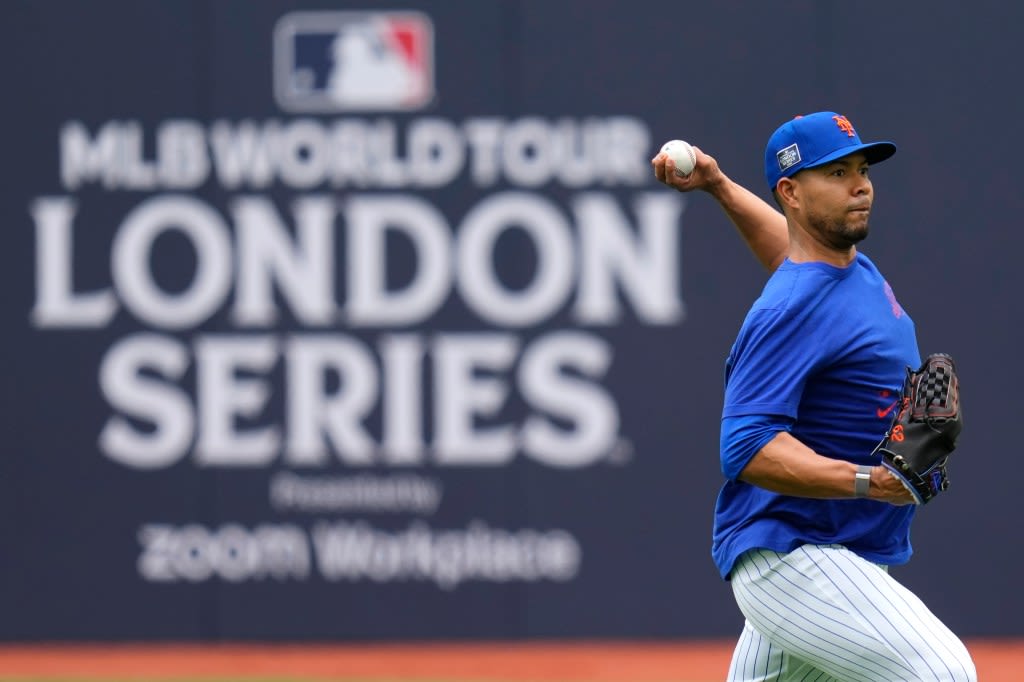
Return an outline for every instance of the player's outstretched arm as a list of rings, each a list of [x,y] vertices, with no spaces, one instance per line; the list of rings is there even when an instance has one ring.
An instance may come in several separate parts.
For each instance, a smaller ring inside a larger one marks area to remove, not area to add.
[[[783,215],[756,195],[728,178],[718,165],[717,160],[693,146],[696,157],[696,163],[693,171],[683,178],[674,174],[675,166],[665,153],[660,153],[652,159],[655,176],[659,181],[682,192],[686,192],[699,189],[708,192],[716,199],[761,264],[770,271],[774,271],[785,258],[789,244],[787,223]]]
[[[850,462],[821,456],[787,432],[780,432],[755,454],[740,473],[739,480],[785,495],[823,499],[854,498],[856,465]],[[917,502],[912,494],[882,466],[873,466],[867,496],[872,499],[897,505],[911,504]]]

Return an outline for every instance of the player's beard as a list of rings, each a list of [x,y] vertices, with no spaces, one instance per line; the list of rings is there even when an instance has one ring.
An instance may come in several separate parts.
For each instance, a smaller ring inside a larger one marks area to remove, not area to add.
[[[838,217],[809,212],[807,216],[808,223],[812,230],[825,245],[836,250],[846,250],[862,241],[869,235],[868,214],[845,212]]]

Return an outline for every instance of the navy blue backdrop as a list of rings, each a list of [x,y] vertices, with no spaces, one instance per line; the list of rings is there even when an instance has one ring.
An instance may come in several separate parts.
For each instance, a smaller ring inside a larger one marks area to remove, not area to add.
[[[664,140],[683,137],[715,156],[730,175],[767,199],[760,166],[764,141],[777,124],[800,113],[829,108],[847,114],[865,139],[894,139],[898,155],[872,172],[878,200],[865,246],[917,324],[922,352],[951,352],[961,369],[967,419],[948,494],[920,512],[914,529],[915,559],[895,572],[962,636],[1024,635],[1017,481],[1021,255],[1019,32],[1024,5],[1000,2],[593,2],[174,2],[4,3],[0,54],[5,86],[2,296],[4,323],[0,485],[0,640],[547,638],[732,636],[742,620],[709,557],[711,513],[720,480],[717,445],[723,359],[765,276],[709,196],[679,196],[654,182],[647,162]]]

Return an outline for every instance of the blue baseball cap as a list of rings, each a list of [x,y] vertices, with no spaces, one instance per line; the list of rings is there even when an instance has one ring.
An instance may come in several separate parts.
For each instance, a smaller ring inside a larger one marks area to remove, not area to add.
[[[770,190],[774,191],[780,179],[791,176],[803,169],[816,167],[857,152],[864,152],[870,165],[892,157],[896,150],[896,145],[888,141],[863,143],[853,126],[845,116],[832,112],[817,112],[812,114],[797,117],[779,127],[770,137],[765,152],[765,175]]]

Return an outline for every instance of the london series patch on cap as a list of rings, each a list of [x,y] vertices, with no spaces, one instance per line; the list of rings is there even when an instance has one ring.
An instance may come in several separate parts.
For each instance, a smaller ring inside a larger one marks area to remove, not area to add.
[[[799,147],[795,143],[777,152],[777,157],[780,171],[784,173],[785,171],[801,161],[801,157]]]

